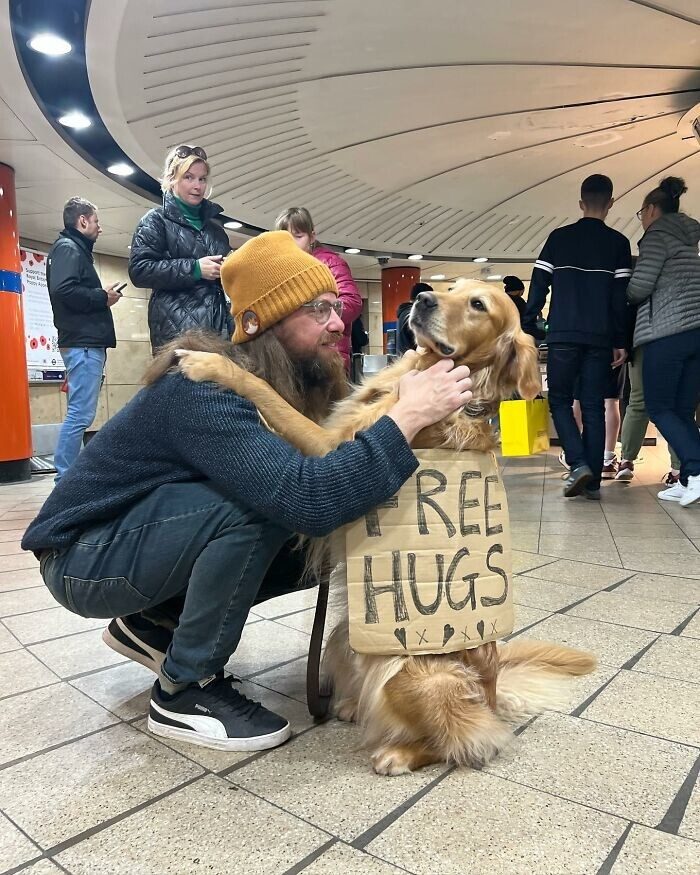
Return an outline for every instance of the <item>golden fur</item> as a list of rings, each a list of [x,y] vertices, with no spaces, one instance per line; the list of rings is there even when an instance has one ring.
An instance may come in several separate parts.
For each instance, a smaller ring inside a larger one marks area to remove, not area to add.
[[[561,677],[590,673],[595,666],[594,656],[555,644],[515,640],[507,644],[491,643],[451,654],[387,657],[356,654],[350,648],[346,620],[334,628],[325,651],[324,668],[334,689],[334,710],[338,718],[360,722],[375,771],[393,776],[434,762],[481,763],[488,761],[512,739],[512,725],[561,701]],[[479,281],[462,281],[449,293],[422,293],[412,311],[411,325],[424,354],[405,357],[373,377],[337,405],[321,427],[297,412],[263,381],[239,367],[231,359],[207,353],[186,352],[179,367],[192,380],[217,382],[254,402],[270,427],[307,455],[324,455],[378,420],[397,401],[399,379],[412,368],[423,370],[445,356],[472,369],[473,398],[465,409],[418,433],[413,447],[489,451],[496,445],[488,420],[496,411],[499,402],[517,393],[524,398],[533,398],[541,388],[536,352],[532,339],[521,331],[516,307],[502,291]],[[344,564],[339,562],[332,578],[342,583]]]

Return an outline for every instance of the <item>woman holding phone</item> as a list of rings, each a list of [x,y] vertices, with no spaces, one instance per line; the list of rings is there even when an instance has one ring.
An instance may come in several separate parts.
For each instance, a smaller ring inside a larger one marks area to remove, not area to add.
[[[183,332],[193,328],[206,329],[230,338],[233,328],[229,306],[220,281],[221,262],[231,249],[226,232],[217,218],[223,208],[205,198],[209,183],[210,168],[205,150],[200,147],[183,144],[175,147],[167,155],[162,179],[163,205],[151,210],[143,216],[134,232],[129,263],[129,275],[134,286],[153,289],[147,314],[153,353],[161,346]]]

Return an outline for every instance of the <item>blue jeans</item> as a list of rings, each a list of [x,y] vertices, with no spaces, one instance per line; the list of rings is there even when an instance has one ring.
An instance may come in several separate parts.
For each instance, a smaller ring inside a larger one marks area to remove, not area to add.
[[[610,376],[612,353],[611,348],[565,343],[554,343],[548,346],[547,374],[551,415],[568,464],[573,469],[586,463],[594,475],[588,486],[589,489],[598,489],[600,485],[605,446],[605,422],[604,399]],[[580,401],[583,432],[579,432],[572,410],[575,387]]]
[[[680,481],[687,486],[687,477],[700,475],[700,437],[695,419],[695,410],[700,394],[700,327],[692,330],[651,341],[644,346],[643,375],[644,396],[649,417],[678,456],[681,462]]]
[[[184,596],[184,606],[161,670],[174,685],[195,682],[222,670],[236,648],[252,604],[296,589],[303,569],[303,554],[289,547],[290,532],[219,493],[210,482],[170,483],[157,488],[114,520],[89,527],[70,548],[42,557],[41,570],[45,582],[55,599],[70,611],[86,617],[111,618],[137,613]]]
[[[60,352],[66,366],[68,390],[67,407],[67,414],[62,426],[54,457],[54,462],[57,472],[55,480],[58,481],[78,457],[82,444],[84,433],[95,418],[106,355],[105,348],[61,348]]]

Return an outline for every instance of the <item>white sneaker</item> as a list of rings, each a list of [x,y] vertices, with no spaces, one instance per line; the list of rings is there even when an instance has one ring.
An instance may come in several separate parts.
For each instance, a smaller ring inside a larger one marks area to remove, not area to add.
[[[700,475],[693,476],[689,476],[687,485],[683,496],[680,500],[681,506],[686,507],[696,502],[700,501]]]
[[[685,495],[686,491],[686,487],[679,482],[670,487],[657,493],[657,497],[662,500],[668,501],[681,502]],[[700,497],[700,492],[699,492],[697,497]]]

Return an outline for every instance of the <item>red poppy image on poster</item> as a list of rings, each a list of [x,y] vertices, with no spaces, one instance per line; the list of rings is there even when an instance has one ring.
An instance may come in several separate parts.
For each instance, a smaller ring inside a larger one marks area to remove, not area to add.
[[[49,297],[46,279],[46,268],[47,254],[22,248],[20,254],[22,273],[22,297],[26,344],[27,369],[31,380],[42,379],[41,371],[61,371],[65,368],[58,349],[57,331],[53,323],[53,315]]]

